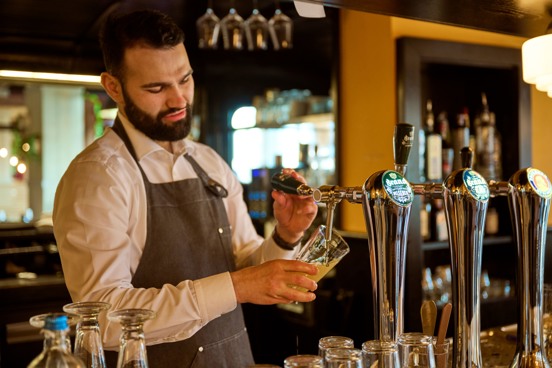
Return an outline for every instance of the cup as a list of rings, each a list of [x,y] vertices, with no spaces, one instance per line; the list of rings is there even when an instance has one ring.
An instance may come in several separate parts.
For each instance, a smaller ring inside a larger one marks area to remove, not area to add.
[[[319,356],[315,355],[309,355],[306,354],[302,355],[295,355],[288,357],[284,360],[284,368],[324,368],[323,358]]]
[[[325,368],[363,368],[363,361],[362,350],[354,348],[330,348],[326,350],[324,360]]]
[[[433,341],[434,352],[436,368],[447,368],[451,367],[452,363],[449,359],[450,341],[446,339],[442,343],[438,343],[435,337]]]
[[[404,333],[399,336],[398,343],[399,356],[401,367],[406,368],[412,368],[416,367],[423,368],[436,368],[433,344],[433,337],[422,334],[422,333],[413,332],[411,333]]]
[[[353,339],[348,337],[342,336],[326,336],[319,339],[318,348],[318,355],[324,358],[327,350],[331,348],[354,348],[354,343]]]
[[[350,249],[348,245],[336,231],[331,231],[331,239],[327,242],[326,235],[326,225],[319,225],[311,235],[310,237],[298,254],[296,258],[298,260],[316,265],[318,269],[317,275],[307,275],[316,282],[320,281],[330,270],[334,268],[337,264],[345,255],[349,253]]]
[[[395,342],[391,341],[374,340],[370,340],[362,343],[363,363],[365,368],[399,368],[400,366],[398,350]]]

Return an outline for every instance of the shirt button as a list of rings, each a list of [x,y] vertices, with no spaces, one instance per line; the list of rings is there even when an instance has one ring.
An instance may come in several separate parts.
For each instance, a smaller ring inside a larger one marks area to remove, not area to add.
[[[224,231],[223,228],[218,228],[218,231],[221,235]]]
[[[198,350],[199,352],[203,352],[204,348],[203,347],[199,347]]]

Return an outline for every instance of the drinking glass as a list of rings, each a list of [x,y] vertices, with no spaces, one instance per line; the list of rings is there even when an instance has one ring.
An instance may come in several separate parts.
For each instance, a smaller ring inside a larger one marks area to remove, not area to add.
[[[74,355],[78,356],[85,364],[89,368],[106,368],[105,358],[98,321],[98,317],[101,312],[108,310],[111,306],[109,303],[101,302],[77,302],[63,306],[63,310],[68,313],[74,314],[80,316],[76,329],[75,345],[74,350]]]
[[[69,327],[74,326],[77,324],[79,317],[76,315],[65,313],[46,313],[44,314],[36,315],[30,318],[29,322],[31,326],[41,329],[43,329],[45,325],[45,321],[48,316],[53,317],[63,316],[67,316],[67,320]],[[51,339],[45,338],[43,342],[43,349],[41,353],[32,361],[35,366],[46,366],[46,362],[48,357],[47,352],[49,349],[52,342]],[[67,333],[65,346],[67,347],[67,351],[71,354],[71,342],[69,334]]]
[[[122,328],[119,351],[118,355],[117,368],[131,367],[136,368],[148,368],[148,364],[145,339],[143,328],[144,323],[149,320],[155,318],[156,314],[154,311],[146,309],[122,309],[124,310],[113,311],[108,314],[108,320],[120,323]]]
[[[354,348],[329,348],[326,352],[324,359],[325,368],[363,368],[363,361],[362,350]]]
[[[446,339],[441,343],[437,343],[437,340],[434,336],[433,340],[433,344],[435,360],[436,368],[447,368],[451,366],[453,362],[449,359],[450,345],[450,341]]]
[[[306,355],[295,355],[288,357],[284,360],[284,368],[323,368],[324,366],[323,358],[317,355],[310,355],[304,354]]]
[[[331,231],[331,239],[327,242],[326,235],[326,225],[319,225],[311,235],[307,242],[299,252],[296,258],[298,260],[316,265],[318,269],[317,275],[309,275],[307,276],[317,282],[323,278],[330,270],[334,268],[343,257],[349,253],[350,249],[348,245],[340,235],[335,231]]]
[[[230,49],[241,50],[243,47],[243,43],[244,23],[243,19],[237,12],[234,6],[234,1],[232,1],[232,4],[228,14],[221,20],[220,24],[223,40],[224,49]]]
[[[545,350],[546,355],[549,361],[552,361],[552,284],[545,283],[547,284],[543,284],[543,299],[542,303],[543,315],[543,331]]]
[[[216,49],[217,47],[220,28],[220,20],[214,13],[212,6],[212,0],[208,0],[208,6],[205,13],[196,21],[196,26],[198,34],[198,45],[200,49]]]
[[[257,4],[257,0],[253,0],[254,5],[252,13],[249,17],[245,22],[245,32],[248,45],[248,50],[257,50],[255,49],[265,50],[267,49],[268,29],[268,22],[266,18],[259,12]]]
[[[399,336],[398,341],[399,359],[400,357],[401,367],[406,368],[420,367],[427,368],[436,368],[433,346],[433,337],[422,334],[422,333],[413,332],[411,333],[404,333]]]
[[[398,350],[395,342],[391,341],[373,340],[369,340],[362,344],[363,359],[365,368],[399,368],[400,366]]]
[[[292,42],[293,34],[293,24],[292,20],[281,11],[278,0],[275,1],[276,7],[275,12],[273,16],[269,21],[269,31],[273,45],[275,50],[284,49],[289,49],[293,46]]]
[[[318,355],[324,358],[327,350],[331,348],[354,348],[354,343],[353,339],[348,337],[342,336],[327,336],[319,339],[318,348]]]

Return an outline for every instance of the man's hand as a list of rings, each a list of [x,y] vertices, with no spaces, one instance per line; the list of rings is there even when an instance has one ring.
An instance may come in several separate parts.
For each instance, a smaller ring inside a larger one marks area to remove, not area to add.
[[[278,223],[277,228],[278,235],[288,243],[296,243],[303,235],[305,230],[309,228],[317,214],[318,207],[312,197],[308,196],[301,196],[289,194],[279,191],[273,189],[272,194],[274,201],[273,209],[274,215]],[[298,180],[305,183],[305,179],[292,169],[283,169],[283,173],[291,175]]]
[[[231,276],[238,303],[250,303],[263,305],[267,305],[279,303],[288,303],[293,301],[302,302],[309,302],[315,300],[315,295],[312,291],[316,290],[317,286],[316,282],[308,278],[305,274],[314,275],[317,273],[317,269],[314,265],[299,261],[293,260],[272,260],[257,266],[248,267],[231,273]]]

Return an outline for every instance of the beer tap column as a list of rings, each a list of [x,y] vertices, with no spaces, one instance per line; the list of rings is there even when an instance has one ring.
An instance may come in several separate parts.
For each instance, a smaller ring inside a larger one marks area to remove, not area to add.
[[[482,362],[480,344],[480,282],[483,238],[486,212],[490,195],[489,187],[485,179],[479,174],[471,169],[473,153],[468,147],[461,150],[463,168],[455,171],[448,176],[443,184],[443,196],[445,207],[451,256],[454,326],[454,337],[453,366],[457,368],[471,368],[482,367]]]
[[[544,348],[543,328],[542,324],[543,318],[542,300],[543,292],[544,262],[547,226],[552,192],[552,186],[548,177],[542,171],[532,168],[526,168],[516,172],[509,180],[510,189],[508,193],[508,199],[515,237],[517,245],[517,266],[516,293],[518,300],[518,314],[517,343],[516,352],[510,367],[536,367],[550,367]]]
[[[375,339],[387,341],[396,341],[398,336],[403,332],[403,324],[404,280],[408,225],[413,197],[412,188],[404,176],[409,153],[412,146],[414,127],[408,124],[398,124],[395,129],[394,143],[395,165],[396,170],[385,170],[374,173],[366,180],[363,186],[364,194],[362,202],[368,237],[368,243],[370,258],[373,299],[374,303],[374,333]]]

